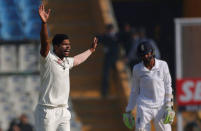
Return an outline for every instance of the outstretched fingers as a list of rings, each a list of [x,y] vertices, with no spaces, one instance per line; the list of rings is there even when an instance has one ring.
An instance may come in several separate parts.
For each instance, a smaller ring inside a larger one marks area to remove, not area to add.
[[[45,9],[44,4],[42,2],[41,5],[39,7],[39,11],[44,11]]]
[[[45,9],[43,2],[41,5],[42,8],[41,8],[43,12]]]
[[[98,43],[98,38],[96,37],[94,37],[94,43],[98,44],[96,43]]]
[[[97,46],[98,42],[98,38],[96,37],[94,37],[93,46],[94,51],[95,50]]]
[[[49,8],[46,12],[44,4],[42,2],[41,5],[39,7],[39,14],[42,21],[42,22],[46,23],[48,21],[49,15],[51,11]]]
[[[42,10],[42,5],[40,5],[39,8],[38,12],[39,10],[39,14]]]
[[[51,11],[51,9],[48,9],[47,14],[48,17]]]

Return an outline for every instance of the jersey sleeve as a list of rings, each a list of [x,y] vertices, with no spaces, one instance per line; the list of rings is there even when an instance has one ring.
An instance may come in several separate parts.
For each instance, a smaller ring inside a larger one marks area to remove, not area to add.
[[[165,94],[165,103],[171,102],[172,96],[173,98],[172,93],[172,82],[171,77],[167,63],[165,61],[164,66],[164,80]]]
[[[49,51],[46,57],[44,57],[40,55],[40,60],[41,64],[44,64],[50,62],[51,56],[51,55],[50,51]]]
[[[133,109],[136,105],[137,100],[139,93],[139,80],[136,73],[135,68],[133,70],[133,75],[132,82],[131,91],[127,107],[126,108],[126,112],[128,112],[132,110],[133,110]]]
[[[73,66],[74,60],[74,58],[73,57],[69,57],[71,58],[67,58],[70,70]]]

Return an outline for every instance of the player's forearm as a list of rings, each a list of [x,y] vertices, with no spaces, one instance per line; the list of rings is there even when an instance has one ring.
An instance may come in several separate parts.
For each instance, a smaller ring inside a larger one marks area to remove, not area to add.
[[[173,91],[172,88],[172,81],[171,77],[167,63],[165,63],[164,68],[164,84],[165,88],[164,86],[165,90],[165,101],[164,99],[165,104],[170,103],[171,102],[173,98],[172,91]]]
[[[78,55],[74,56],[74,66],[76,66],[82,63],[87,60],[87,58],[91,55],[93,51],[90,49],[89,49],[84,52]]]
[[[47,23],[43,23],[43,21],[41,25],[41,30],[40,34],[41,44],[47,44],[48,42],[48,34],[47,27]]]
[[[128,104],[126,108],[126,112],[131,112],[136,105],[136,101],[138,96],[138,91],[133,88],[132,87],[129,99]]]
[[[172,107],[173,105],[173,100],[172,87],[170,86],[168,87],[166,87],[165,90],[165,101],[164,102],[166,107]]]
[[[172,88],[171,77],[169,73],[167,75],[166,73],[165,80],[165,103],[170,102],[172,99]]]
[[[167,83],[165,87],[165,102],[166,106],[168,106],[172,105],[173,100],[173,96],[172,91],[171,82],[169,83]]]
[[[131,93],[128,104],[126,108],[126,112],[131,112],[134,108],[136,105],[136,99],[134,95],[132,94]]]
[[[50,49],[50,46],[48,40],[48,34],[47,27],[47,23],[43,23],[42,21],[41,28],[40,36],[41,44],[41,51],[40,52],[42,56],[46,57],[46,56],[48,53]]]
[[[172,88],[170,87],[166,87],[165,92],[165,101],[168,102],[166,101],[171,101],[173,99],[169,96],[172,96]]]
[[[136,106],[137,98],[139,94],[139,81],[137,77],[135,69],[133,69],[132,83],[131,87],[131,91],[128,104],[126,108],[126,112],[130,112],[132,110],[134,110],[132,109]]]

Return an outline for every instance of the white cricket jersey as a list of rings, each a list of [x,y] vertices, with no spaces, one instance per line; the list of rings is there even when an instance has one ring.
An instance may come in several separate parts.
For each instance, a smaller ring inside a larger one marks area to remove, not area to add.
[[[39,95],[39,104],[42,105],[48,106],[57,107],[63,106],[68,107],[68,101],[70,88],[69,73],[69,69],[73,67],[73,64],[74,58],[68,58],[66,57],[62,60],[57,56],[53,53],[49,52],[47,56],[45,58],[41,56],[40,59],[40,69],[41,85]]]
[[[171,99],[167,97],[164,96],[167,94],[172,94],[171,76],[170,75],[168,66],[166,62],[155,58],[155,63],[154,67],[150,70],[146,68],[142,62],[134,66],[133,71],[133,76],[132,87],[130,96],[127,108],[126,107],[126,111],[130,111],[134,108],[136,104],[138,105],[142,105],[153,108],[156,107],[162,106],[165,103],[169,101],[171,101]]]

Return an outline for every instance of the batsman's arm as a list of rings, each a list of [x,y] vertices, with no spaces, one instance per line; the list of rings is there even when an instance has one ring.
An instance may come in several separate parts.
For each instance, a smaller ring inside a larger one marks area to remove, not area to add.
[[[165,93],[165,102],[166,106],[170,106],[169,107],[173,106],[173,101],[172,103],[173,98],[172,91],[172,82],[168,66],[166,62],[165,61],[164,68],[164,79]]]
[[[134,67],[133,72],[132,85],[129,99],[128,104],[126,108],[126,112],[131,112],[136,105],[137,99],[139,92],[139,81],[136,74],[135,68]]]
[[[76,66],[82,63],[86,60],[87,60],[88,57],[94,52],[95,52],[95,50],[97,46],[98,41],[96,37],[94,37],[93,44],[92,42],[91,48],[82,53],[75,56],[74,57],[74,61],[73,66]]]
[[[50,48],[50,44],[48,40],[48,35],[47,24],[50,12],[50,8],[46,13],[44,6],[44,4],[42,3],[39,8],[38,13],[39,11],[39,15],[41,19],[41,24],[42,22],[41,26],[40,39],[41,43],[41,47],[40,52],[41,56],[46,57],[48,55]]]

